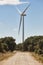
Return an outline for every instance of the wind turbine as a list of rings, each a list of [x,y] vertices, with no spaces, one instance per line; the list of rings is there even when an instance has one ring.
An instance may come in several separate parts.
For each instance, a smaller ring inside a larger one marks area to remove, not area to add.
[[[22,24],[22,42],[24,42],[24,16],[26,16],[25,12],[26,12],[30,5],[30,3],[21,14],[21,12],[16,6],[16,8],[20,15],[20,19],[19,28],[18,33],[20,32],[21,22]]]

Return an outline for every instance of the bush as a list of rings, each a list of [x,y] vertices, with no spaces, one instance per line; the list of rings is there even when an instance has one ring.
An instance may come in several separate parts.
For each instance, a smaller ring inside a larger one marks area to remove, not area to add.
[[[27,38],[22,45],[23,45],[23,50],[26,51],[34,52],[39,54],[43,54],[43,36],[32,36],[34,37]]]

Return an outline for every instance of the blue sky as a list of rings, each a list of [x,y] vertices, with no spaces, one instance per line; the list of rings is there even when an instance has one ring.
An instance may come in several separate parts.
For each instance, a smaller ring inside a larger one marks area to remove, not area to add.
[[[21,42],[22,40],[22,24],[21,27],[20,33],[18,36],[18,30],[20,18],[20,16],[17,10],[16,9],[15,5],[11,6],[13,5],[0,5],[0,37],[11,36],[15,38],[17,43]],[[43,35],[43,0],[20,0],[23,1],[27,1],[31,3],[31,4],[29,8],[26,12],[27,16],[25,18],[25,39],[30,36],[39,35]],[[25,10],[25,7],[29,4],[24,4],[23,5],[19,5],[17,6],[22,12],[24,8]]]

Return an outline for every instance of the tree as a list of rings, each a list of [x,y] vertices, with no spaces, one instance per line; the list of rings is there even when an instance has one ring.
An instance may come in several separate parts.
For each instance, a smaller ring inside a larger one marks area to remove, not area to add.
[[[0,38],[0,52],[10,51],[14,51],[16,46],[15,39],[12,37],[7,37],[3,38]]]

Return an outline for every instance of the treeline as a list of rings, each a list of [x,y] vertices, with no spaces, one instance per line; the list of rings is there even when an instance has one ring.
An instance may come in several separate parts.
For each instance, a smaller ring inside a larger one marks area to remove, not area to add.
[[[0,52],[4,53],[3,52],[11,51],[11,52],[15,50],[24,51],[34,52],[39,54],[43,54],[43,36],[32,36],[34,37],[30,37],[25,40],[24,43],[15,44],[17,43],[15,43],[15,39],[12,37],[10,37],[0,38]]]
[[[24,43],[22,43],[18,44],[16,49],[19,50],[23,51],[27,51],[34,52],[39,54],[43,54],[43,36],[32,36],[34,37],[30,37],[25,40]]]
[[[4,38],[0,38],[0,52],[4,53],[5,52],[11,51],[11,52],[15,50],[16,46],[15,39],[12,37],[6,37]]]

